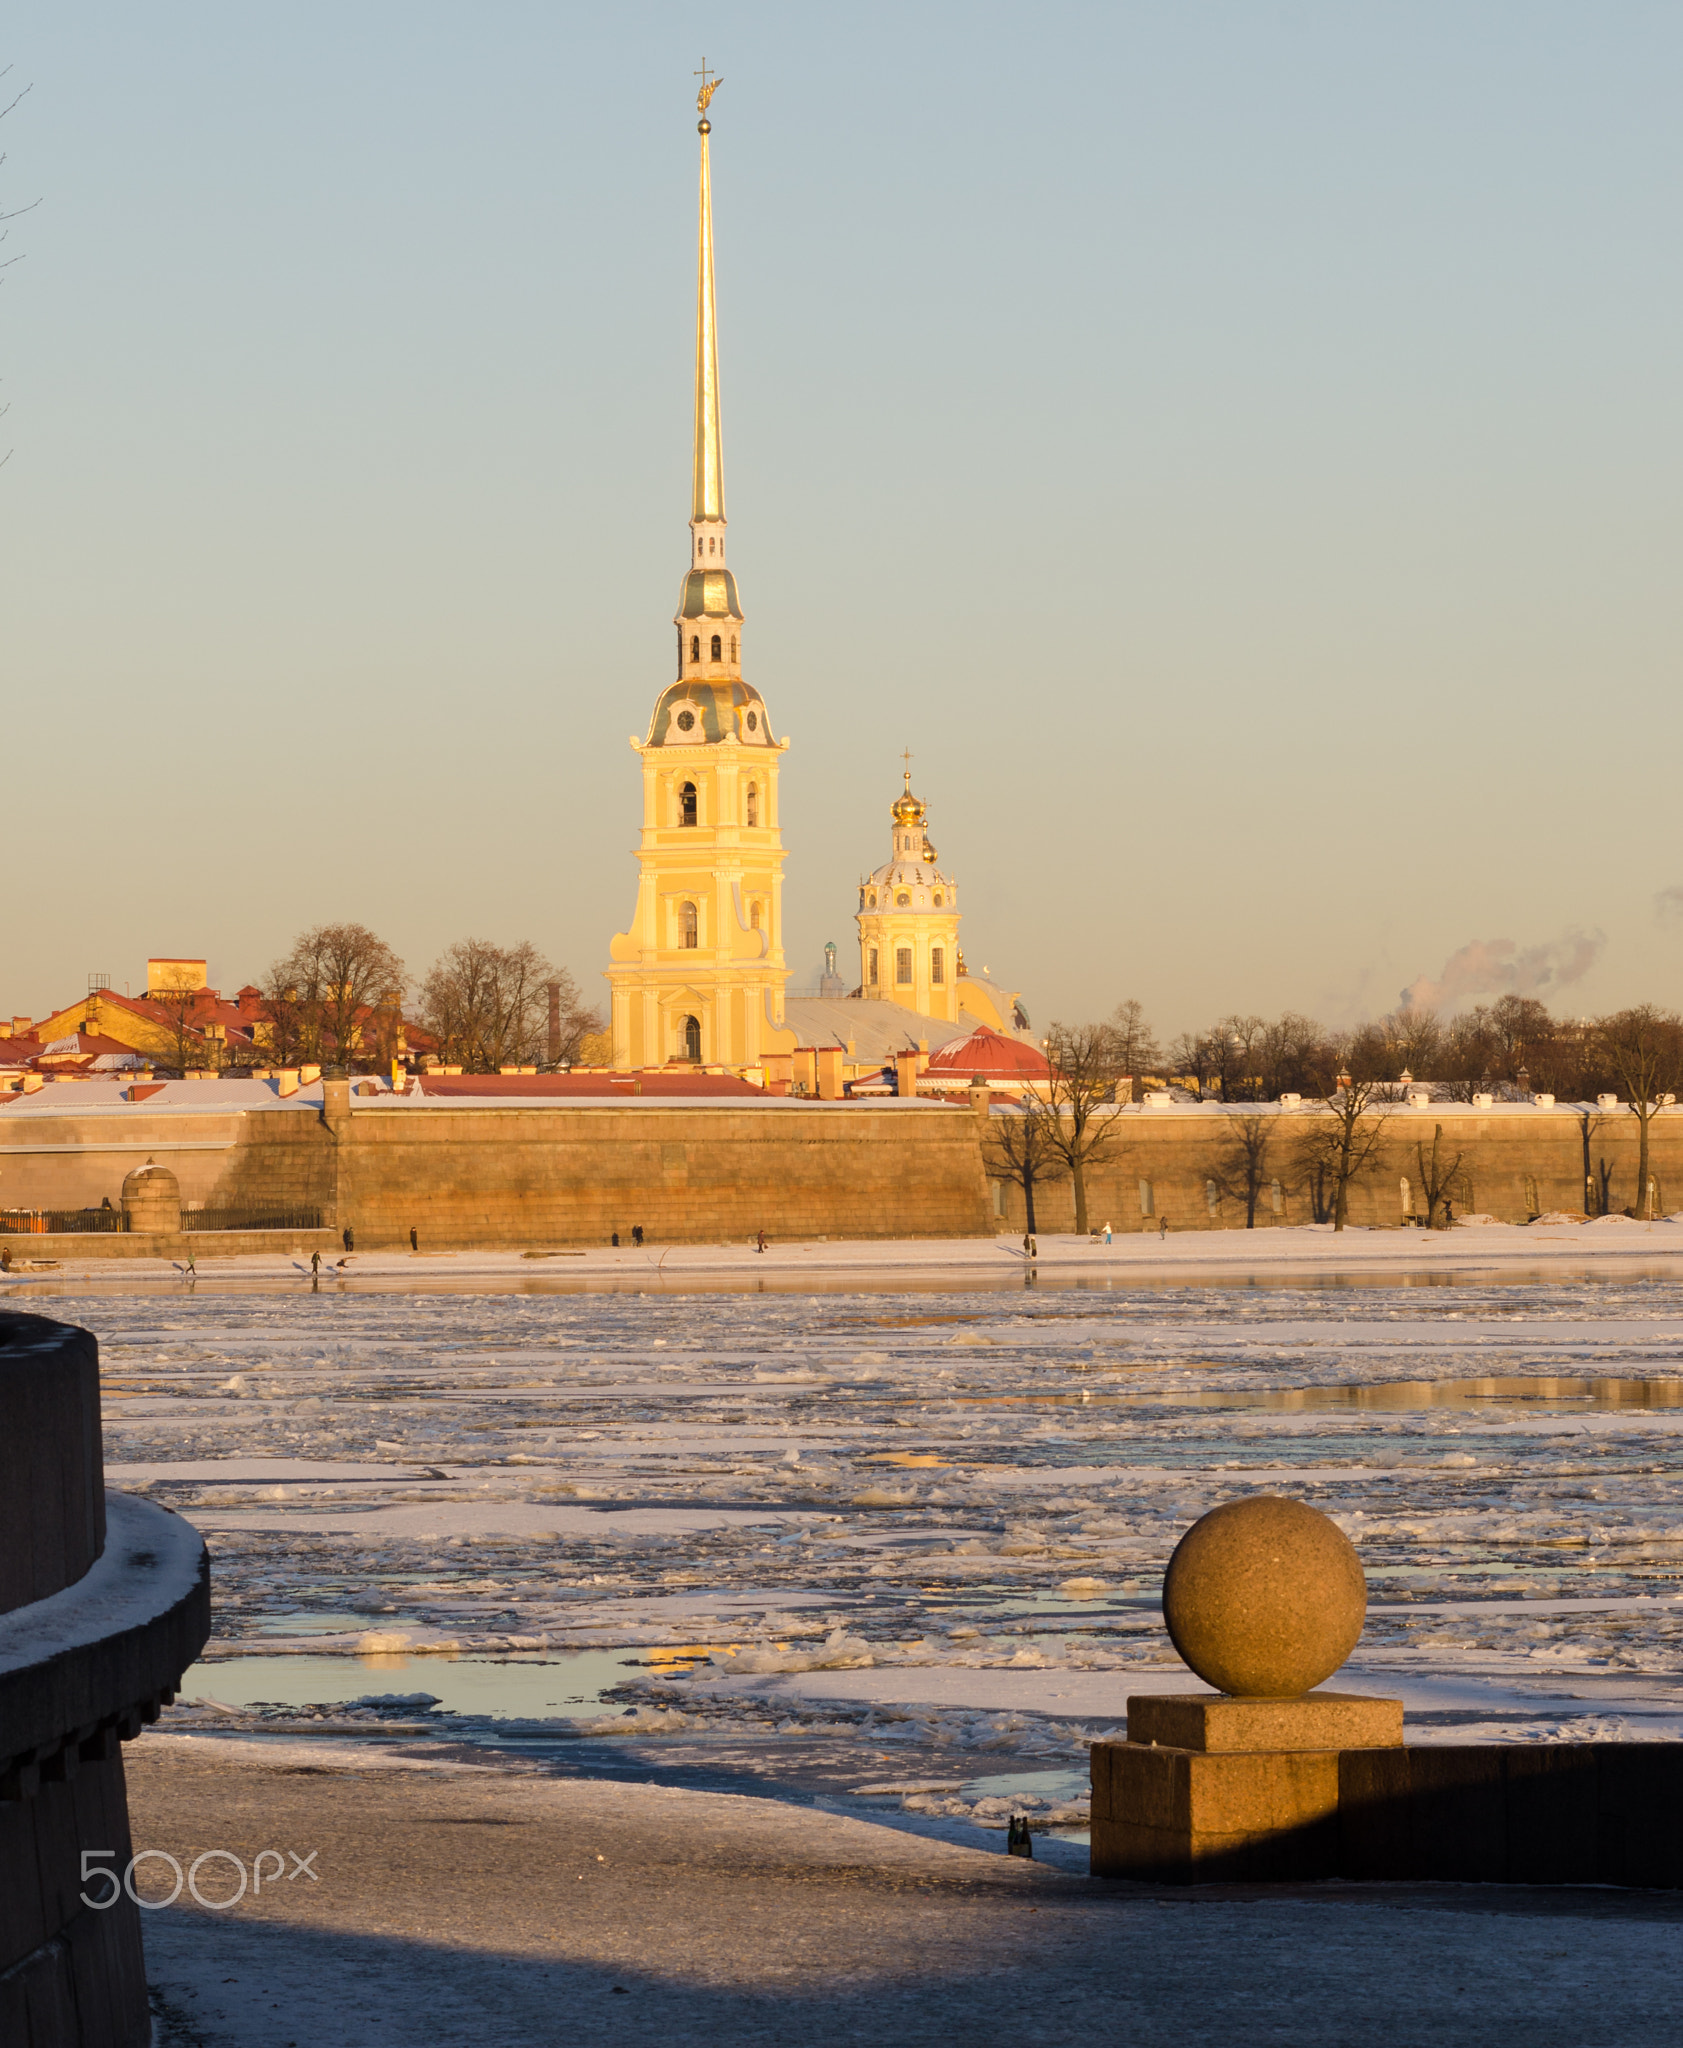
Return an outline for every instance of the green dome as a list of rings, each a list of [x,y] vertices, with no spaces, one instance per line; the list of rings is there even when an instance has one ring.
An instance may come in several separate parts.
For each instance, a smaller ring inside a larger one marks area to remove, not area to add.
[[[741,680],[713,682],[698,680],[676,682],[661,694],[654,709],[647,742],[651,746],[717,743],[731,736],[746,745],[775,745],[763,701],[758,692]],[[685,730],[680,723],[686,713],[693,714],[693,725]]]

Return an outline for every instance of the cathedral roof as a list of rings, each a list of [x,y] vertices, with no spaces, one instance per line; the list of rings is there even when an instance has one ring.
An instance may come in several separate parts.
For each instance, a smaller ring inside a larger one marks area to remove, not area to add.
[[[912,888],[940,888],[944,891],[954,887],[951,878],[941,873],[932,862],[902,858],[890,862],[871,872],[865,879],[863,887],[881,892],[899,887]]]
[[[646,744],[686,746],[720,742],[731,736],[746,745],[775,745],[762,697],[744,681],[708,681],[687,678],[668,687],[657,700]],[[687,715],[692,722],[686,727],[683,722]]]
[[[1047,1058],[1036,1046],[1018,1039],[1009,1038],[983,1025],[961,1039],[954,1037],[930,1056],[927,1070],[931,1075],[950,1073],[967,1082],[972,1075],[1005,1082],[1046,1081],[1052,1071]]]
[[[677,617],[682,620],[709,618],[726,618],[736,621],[743,619],[736,583],[731,571],[722,568],[693,569],[685,576]]]

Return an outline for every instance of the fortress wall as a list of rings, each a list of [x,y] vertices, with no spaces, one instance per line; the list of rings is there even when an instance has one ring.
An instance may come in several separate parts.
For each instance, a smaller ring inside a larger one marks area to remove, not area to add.
[[[10,1121],[0,1114],[0,1207],[68,1209],[99,1206],[105,1197],[118,1207],[124,1176],[151,1157],[177,1175],[183,1203],[257,1203],[326,1209],[332,1198],[332,1148],[315,1105],[256,1113],[147,1110],[143,1105],[78,1114],[71,1085],[64,1086],[71,1103],[62,1114]]]
[[[995,1228],[971,1111],[784,1105],[424,1110],[355,1108],[344,1144],[339,1195],[339,1220],[354,1227],[357,1244],[407,1243],[411,1227],[428,1246],[552,1242],[600,1243],[639,1224],[656,1243],[714,1241],[766,1231],[771,1237],[988,1236]]]
[[[353,1227],[359,1247],[406,1244],[413,1228],[426,1246],[600,1243],[639,1224],[656,1243],[714,1241],[728,1237],[950,1237],[1024,1229],[1022,1193],[1006,1185],[997,1206],[982,1165],[982,1124],[967,1107],[776,1102],[399,1106],[349,1098],[324,1116],[314,1104],[241,1117],[214,1112],[64,1114],[1,1127],[0,1202],[21,1207],[72,1207],[118,1197],[123,1174],[152,1155],[179,1175],[184,1200],[320,1209],[325,1228]],[[1584,1210],[1586,1169],[1607,1186],[1613,1209],[1635,1205],[1636,1121],[1625,1109],[1604,1115],[1515,1104],[1486,1111],[1448,1105],[1394,1111],[1385,1126],[1382,1167],[1351,1188],[1350,1221],[1397,1228],[1404,1219],[1399,1181],[1407,1175],[1414,1211],[1424,1213],[1416,1151],[1442,1123],[1445,1159],[1463,1154],[1453,1205],[1521,1223],[1538,1210]],[[1180,1106],[1122,1112],[1115,1138],[1089,1174],[1089,1223],[1125,1231],[1243,1226],[1242,1202],[1206,1199],[1238,1110]],[[1310,1115],[1264,1110],[1275,1130],[1265,1176],[1282,1180],[1282,1211],[1261,1200],[1258,1227],[1312,1221],[1309,1198],[1292,1152]],[[1671,1109],[1652,1124],[1660,1214],[1683,1206],[1683,1110]],[[16,1250],[97,1257],[157,1246],[138,1240],[92,1237],[10,1240]],[[1067,1180],[1037,1191],[1037,1226],[1049,1233],[1073,1228],[1073,1193]],[[193,1238],[195,1251],[234,1250],[232,1239]],[[1151,1215],[1142,1214],[1139,1181],[1151,1183]]]
[[[1586,1172],[1605,1182],[1612,1210],[1637,1206],[1638,1126],[1628,1108],[1606,1113],[1512,1105],[1484,1111],[1445,1103],[1426,1110],[1396,1108],[1385,1121],[1378,1168],[1351,1184],[1349,1222],[1392,1229],[1403,1224],[1401,1179],[1408,1178],[1412,1210],[1425,1215],[1418,1148],[1430,1158],[1434,1126],[1442,1124],[1441,1159],[1444,1165],[1463,1155],[1451,1196],[1455,1214],[1487,1213],[1514,1224],[1551,1210],[1582,1212],[1586,1206]],[[1157,1230],[1166,1215],[1171,1230],[1244,1227],[1244,1202],[1227,1195],[1209,1208],[1208,1181],[1236,1168],[1223,1134],[1245,1110],[1185,1106],[1127,1111],[1087,1179],[1089,1226],[1120,1231]],[[1262,1112],[1277,1126],[1263,1174],[1282,1181],[1282,1212],[1274,1214],[1266,1188],[1257,1209],[1256,1228],[1307,1223],[1315,1219],[1301,1168],[1294,1161],[1299,1135],[1314,1113],[1298,1116],[1263,1105]],[[1661,1112],[1651,1124],[1650,1176],[1658,1181],[1658,1214],[1683,1207],[1683,1108]],[[1074,1228],[1073,1190],[1068,1180],[1036,1189],[1036,1225],[1045,1233]],[[1022,1232],[1025,1212],[1021,1189],[1006,1187],[1002,1228]],[[1151,1215],[1142,1213],[1141,1180],[1151,1183]]]

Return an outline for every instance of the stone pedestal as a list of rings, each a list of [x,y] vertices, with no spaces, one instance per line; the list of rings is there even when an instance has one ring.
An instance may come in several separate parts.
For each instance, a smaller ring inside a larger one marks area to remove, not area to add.
[[[1339,1867],[1340,1756],[1351,1750],[1402,1750],[1401,1702],[1334,1692],[1279,1699],[1181,1695],[1129,1698],[1127,1741],[1092,1745],[1091,1870],[1097,1875],[1170,1883],[1305,1880],[1335,1876]]]

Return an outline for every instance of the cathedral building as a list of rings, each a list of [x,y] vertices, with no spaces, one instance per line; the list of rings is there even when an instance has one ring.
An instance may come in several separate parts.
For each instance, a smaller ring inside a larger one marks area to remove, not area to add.
[[[687,566],[676,613],[677,679],[659,696],[645,737],[630,739],[642,765],[643,812],[637,901],[630,927],[610,942],[612,1063],[622,1069],[682,1060],[742,1069],[795,1042],[784,1027],[783,994],[788,977],[782,945],[782,848],[778,808],[778,772],[787,741],[774,738],[763,699],[743,677],[744,613],[727,557],[710,184],[708,87],[702,97],[692,512]]]
[[[928,1017],[956,1023],[962,957],[957,944],[958,915],[956,882],[938,870],[936,850],[928,837],[926,806],[911,792],[909,767],[903,792],[891,808],[892,836],[891,859],[861,881],[858,921],[860,941],[860,993],[864,999],[890,1001]]]
[[[786,997],[778,775],[788,741],[774,735],[762,695],[745,678],[745,615],[727,555],[707,111],[717,80],[699,95],[700,170],[692,500],[687,561],[675,617],[675,678],[657,699],[647,730],[629,741],[641,764],[643,810],[636,905],[628,928],[610,943],[612,1064],[621,1071],[686,1063],[768,1076],[800,1048],[843,1047],[850,1072],[867,1073],[909,1047],[926,1054],[982,1025],[1015,1036],[1028,1028],[1016,994],[967,972],[958,943],[957,887],[937,866],[924,805],[907,786],[892,807],[893,857],[860,885],[858,988],[848,995],[831,947],[819,997]]]

